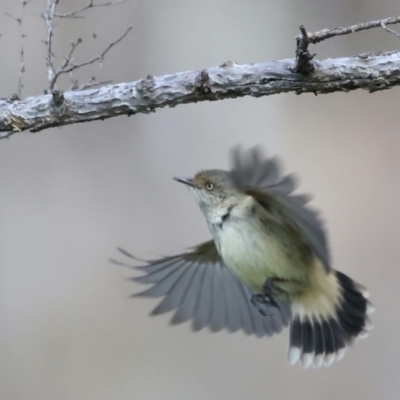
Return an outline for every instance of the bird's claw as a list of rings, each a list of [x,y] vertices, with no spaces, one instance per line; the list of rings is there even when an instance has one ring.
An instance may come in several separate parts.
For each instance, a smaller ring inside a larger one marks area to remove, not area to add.
[[[272,295],[263,293],[261,294],[254,294],[251,298],[251,302],[258,312],[264,316],[271,316],[272,314],[266,312],[260,305],[261,304],[265,305],[269,307],[280,308],[278,303],[275,300]]]
[[[262,293],[252,295],[251,302],[258,312],[264,316],[269,316],[273,314],[268,314],[260,305],[261,304],[279,309],[281,308],[278,303],[275,299],[272,292],[275,291],[282,294],[287,293],[283,289],[279,288],[274,282],[275,278],[268,278],[265,282],[262,288]]]

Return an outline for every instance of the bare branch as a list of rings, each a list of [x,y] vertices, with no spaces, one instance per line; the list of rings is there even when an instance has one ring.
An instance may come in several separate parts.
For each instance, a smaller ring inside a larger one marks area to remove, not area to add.
[[[72,73],[71,74],[71,84],[70,91],[80,91],[94,88],[110,84],[114,81],[110,80],[103,81],[99,81],[94,77],[93,77],[88,81],[87,82],[80,85],[76,79],[74,79]]]
[[[68,74],[79,68],[92,64],[96,62],[102,62],[105,56],[110,49],[123,40],[133,27],[131,25],[123,34],[116,40],[108,45],[106,49],[101,53],[101,55],[91,59],[78,64],[73,64],[72,61],[73,61],[72,57],[73,53],[76,48],[82,41],[81,39],[77,39],[77,41],[71,43],[71,49],[67,57],[61,67],[54,74],[53,78],[50,82],[50,90],[54,90],[56,82],[58,78],[61,74]]]
[[[103,60],[107,52],[114,46],[123,40],[131,30],[133,27],[134,26],[130,26],[125,32],[125,33],[116,40],[113,42],[109,44],[109,45],[103,52],[100,56],[100,59]]]
[[[312,61],[316,54],[310,54],[308,48],[309,44],[315,44],[327,39],[337,36],[348,34],[377,27],[381,27],[388,31],[397,35],[395,31],[391,30],[385,26],[391,24],[396,24],[400,22],[400,17],[391,17],[381,20],[373,21],[365,23],[362,23],[345,28],[340,27],[329,30],[328,28],[321,31],[313,33],[307,32],[304,26],[300,25],[301,34],[296,37],[296,60],[292,69],[293,72],[298,72],[306,75],[311,74],[314,70],[314,66]]]
[[[321,31],[313,33],[307,33],[309,42],[315,44],[327,39],[337,36],[351,34],[363,30],[367,30],[373,28],[379,27],[383,27],[387,25],[400,23],[400,16],[396,17],[391,17],[381,20],[367,22],[358,24],[345,28],[340,27],[329,30],[325,29]]]
[[[67,13],[63,14],[54,14],[55,17],[62,18],[84,18],[84,17],[77,15],[80,13],[91,8],[109,6],[125,2],[127,0],[118,0],[106,2],[107,3],[94,4],[94,0],[90,0],[90,2],[88,5],[81,8],[72,12]]]
[[[21,98],[23,83],[22,79],[25,71],[24,56],[24,40],[26,36],[23,32],[23,22],[26,5],[28,4],[28,0],[21,0],[21,12],[19,18],[13,16],[7,13],[4,13],[8,16],[17,22],[19,27],[20,43],[20,70],[19,74],[18,83],[17,93],[19,98]]]
[[[5,132],[0,134],[0,139],[6,139],[11,138],[9,137],[16,133],[16,131],[8,131],[10,132]]]
[[[47,47],[47,63],[48,71],[49,91],[51,92],[57,88],[56,85],[59,76],[63,74],[71,74],[77,69],[97,62],[101,63],[108,51],[126,37],[126,36],[132,28],[132,26],[127,29],[124,34],[115,41],[109,44],[107,48],[98,56],[78,64],[73,64],[73,55],[78,45],[82,43],[82,39],[78,38],[75,42],[71,42],[71,49],[61,65],[57,70],[54,64],[54,56],[52,48],[52,44],[54,33],[54,17],[75,17],[76,14],[90,8],[108,6],[124,2],[125,0],[119,0],[98,4],[94,4],[94,0],[90,0],[90,3],[86,6],[80,9],[70,13],[61,15],[56,14],[56,10],[59,0],[47,0],[46,12],[44,13],[43,17],[46,23],[47,31],[47,39],[46,43]],[[71,75],[71,79],[73,82],[73,78]]]
[[[239,65],[232,62],[227,62],[220,66],[202,70],[184,72],[158,77],[151,76],[135,82],[111,85],[95,89],[62,93],[57,91],[52,94],[28,98],[21,101],[0,100],[0,132],[31,130],[35,132],[48,128],[124,115],[153,112],[158,108],[202,101],[212,101],[249,96],[258,97],[288,92],[318,94],[336,92],[347,92],[358,89],[363,89],[373,92],[392,88],[400,84],[400,51],[380,54],[366,54],[348,58],[329,59],[321,61],[313,61],[315,68],[313,74],[307,75],[292,72],[293,59],[248,65]]]
[[[64,69],[72,60],[73,58],[73,54],[78,45],[82,43],[82,39],[78,38],[75,42],[71,42],[71,47],[70,51],[65,59],[65,60],[60,69]]]
[[[393,34],[399,38],[400,38],[400,34],[393,30],[388,28],[387,27],[384,21],[382,21],[381,25],[383,29],[384,29],[388,32]]]
[[[4,12],[4,14],[14,20],[18,23],[19,23],[19,18],[15,17],[7,12]]]
[[[52,81],[50,81],[50,90],[54,90],[56,82],[59,76],[64,73],[68,72],[64,71],[71,63],[73,60],[73,54],[76,48],[82,43],[82,39],[78,38],[75,42],[71,42],[71,47],[69,52],[63,63],[60,67],[54,74]]]
[[[79,64],[74,65],[70,63],[70,67],[65,69],[61,71],[58,72],[63,73],[69,73],[78,68],[95,63],[96,62],[101,62],[104,58],[105,54],[115,45],[121,41],[129,32],[132,28],[132,26],[130,26],[122,36],[115,41],[110,44],[103,52],[101,55],[89,60],[83,62]]]
[[[0,99],[0,132],[5,132],[0,138],[9,136],[16,132],[27,130],[34,132],[49,128],[125,115],[154,112],[158,108],[202,101],[212,101],[249,96],[258,97],[288,92],[323,94],[339,91],[346,92],[358,89],[367,90],[371,93],[400,85],[400,52],[374,53],[363,54],[358,56],[317,61],[308,52],[308,45],[334,36],[377,27],[386,28],[386,24],[400,23],[400,17],[397,17],[333,30],[326,30],[310,34],[301,26],[302,34],[296,38],[297,42],[296,58],[259,64],[241,65],[228,61],[217,67],[201,70],[184,72],[158,77],[149,76],[139,81],[101,87],[97,89],[70,91],[65,93],[55,90],[49,95],[28,98],[22,101],[17,98]],[[71,48],[58,73],[53,69],[53,74],[70,73],[77,68],[102,60],[108,51],[129,33],[131,26],[121,37],[107,47],[100,56],[77,65],[72,64],[74,51],[79,43],[79,39],[71,44]],[[46,25],[52,27],[52,18],[55,6],[59,0],[48,0],[48,8],[46,12],[50,23]],[[86,85],[97,85],[95,78]],[[78,88],[77,82],[73,81],[73,89]],[[49,60],[51,60],[51,46],[49,46]],[[53,29],[49,29],[49,40]],[[297,70],[293,65],[302,67]]]
[[[105,85],[108,85],[112,83],[112,80],[102,81],[97,81],[93,76],[88,82],[80,85],[76,90],[82,91],[83,90],[91,89],[97,87]]]
[[[48,76],[48,80],[50,84],[50,88],[53,89],[51,86],[51,81],[52,83],[56,72],[55,71],[53,60],[52,42],[53,36],[53,27],[54,29],[53,23],[55,10],[59,0],[47,0],[46,10],[44,14],[42,15],[45,21],[47,29],[47,39],[46,43],[47,47],[47,60]]]

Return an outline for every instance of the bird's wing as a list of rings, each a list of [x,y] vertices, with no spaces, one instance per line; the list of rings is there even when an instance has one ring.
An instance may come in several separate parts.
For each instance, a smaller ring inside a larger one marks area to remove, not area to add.
[[[152,315],[158,315],[169,311],[176,310],[171,320],[171,324],[178,324],[192,319],[192,328],[196,331],[208,326],[212,332],[216,332],[226,328],[230,333],[241,329],[247,334],[254,334],[260,337],[265,335],[270,336],[281,331],[288,323],[290,318],[289,304],[284,301],[279,301],[280,309],[269,307],[265,311],[269,314],[263,317],[250,302],[253,292],[233,275],[223,262],[217,251],[213,240],[202,244],[185,254],[148,261],[146,265],[135,267],[146,272],[143,276],[131,279],[141,283],[153,285],[148,289],[133,296],[148,297],[165,297],[152,312]],[[125,251],[121,250],[123,254],[136,260],[136,258]]]
[[[248,150],[244,150],[239,147],[235,147],[232,152],[233,166],[229,173],[236,187],[243,192],[250,190],[257,190],[267,195],[271,195],[282,204],[294,223],[302,233],[307,243],[310,247],[315,255],[322,261],[327,271],[330,271],[330,259],[328,246],[322,221],[319,217],[318,212],[306,205],[311,199],[305,195],[294,195],[293,192],[296,187],[296,181],[293,175],[282,176],[279,161],[275,158],[265,158],[262,153],[259,147],[254,147]]]

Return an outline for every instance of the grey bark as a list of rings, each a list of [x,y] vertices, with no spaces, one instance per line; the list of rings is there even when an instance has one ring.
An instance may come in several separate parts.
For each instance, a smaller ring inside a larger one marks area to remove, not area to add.
[[[104,86],[100,88],[80,91],[71,91],[63,93],[56,91],[51,94],[27,98],[23,100],[0,100],[0,132],[4,132],[0,137],[6,137],[15,132],[26,130],[35,132],[48,128],[124,115],[153,112],[158,108],[202,101],[211,101],[248,96],[259,97],[286,92],[323,94],[334,92],[346,92],[358,89],[364,89],[372,92],[391,88],[400,84],[400,52],[366,54],[348,58],[327,59],[322,61],[312,60],[313,72],[309,74],[293,73],[294,59],[246,65],[239,65],[232,62],[227,62],[220,66],[202,70],[190,71],[157,77],[150,76],[139,81]]]

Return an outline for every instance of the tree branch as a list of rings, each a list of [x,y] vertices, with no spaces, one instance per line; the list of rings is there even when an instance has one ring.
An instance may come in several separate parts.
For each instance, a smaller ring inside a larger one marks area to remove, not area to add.
[[[357,32],[362,30],[366,30],[378,27],[381,27],[388,32],[400,37],[398,33],[388,28],[387,25],[400,23],[400,16],[398,17],[390,17],[382,20],[372,21],[366,23],[362,23],[345,28],[340,27],[329,30],[328,28],[318,32],[312,33],[307,32],[304,26],[300,25],[301,34],[296,37],[296,61],[292,69],[293,72],[298,72],[304,74],[309,74],[313,72],[314,68],[312,61],[316,54],[310,54],[308,50],[309,44],[316,44],[330,38],[337,36],[345,35]]]
[[[380,27],[387,30],[386,25],[400,22],[399,17],[352,26],[348,28],[339,28],[308,34],[303,26],[301,30],[302,34],[296,38],[297,42],[296,59],[292,59],[248,65],[239,65],[229,61],[220,66],[202,70],[189,71],[158,77],[149,76],[139,81],[104,86],[97,89],[63,92],[56,90],[51,94],[28,98],[23,100],[13,99],[0,99],[0,132],[4,132],[0,139],[8,137],[16,132],[27,130],[35,132],[48,128],[124,115],[153,112],[158,108],[202,101],[212,101],[249,96],[258,97],[288,92],[323,94],[335,92],[347,92],[358,89],[364,89],[372,92],[389,89],[400,84],[400,52],[374,53],[364,54],[353,57],[330,59],[316,61],[311,54],[301,60],[308,51],[308,45],[331,37],[374,27]],[[112,43],[100,57],[111,48]],[[48,0],[49,4],[58,0]],[[76,45],[71,48],[71,55]]]
[[[67,13],[62,14],[56,13],[55,12],[54,17],[63,18],[84,18],[81,16],[77,14],[79,14],[87,10],[92,8],[103,7],[109,6],[125,2],[127,0],[119,0],[111,1],[104,3],[96,4],[95,5],[94,0],[90,0],[89,4],[77,10]]]
[[[48,80],[50,84],[53,80],[56,72],[53,61],[53,52],[52,48],[53,36],[53,21],[55,10],[59,0],[47,0],[46,8],[46,12],[42,16],[45,21],[47,30],[47,38],[46,42],[47,48],[47,58],[46,62],[48,70]]]
[[[158,77],[149,76],[139,81],[105,86],[101,88],[81,91],[72,91],[61,94],[57,91],[51,95],[46,95],[28,98],[22,101],[8,101],[0,100],[0,132],[7,132],[28,130],[36,132],[47,128],[114,117],[120,115],[132,115],[138,113],[149,113],[166,106],[173,107],[177,105],[207,100],[211,101],[248,96],[258,97],[286,92],[323,94],[340,91],[345,92],[358,89],[363,89],[373,92],[390,88],[400,84],[400,51],[380,54],[366,54],[348,58],[327,59],[319,62],[314,60],[315,71],[309,77],[291,71],[294,59],[249,65],[239,65],[229,61],[220,66],[198,71],[191,71]]]
[[[316,44],[322,41],[336,36],[345,35],[357,32],[362,30],[366,30],[378,27],[383,27],[386,31],[386,25],[395,24],[400,23],[400,16],[396,17],[390,17],[382,20],[372,21],[355,25],[345,28],[340,27],[329,30],[330,29],[325,29],[321,31],[314,33],[308,33],[308,39],[310,43]]]
[[[4,14],[16,21],[19,27],[20,43],[20,68],[18,80],[17,94],[18,98],[21,98],[22,91],[23,85],[23,75],[25,71],[24,54],[24,40],[26,36],[23,31],[23,24],[25,9],[28,3],[28,0],[21,0],[21,12],[19,17],[15,17],[7,13]]]
[[[77,64],[73,64],[74,56],[73,58],[74,52],[78,46],[82,43],[82,39],[79,38],[71,42],[71,47],[61,66],[57,70],[54,64],[53,44],[54,30],[54,17],[65,18],[78,18],[78,14],[88,9],[98,7],[106,7],[124,2],[127,0],[118,0],[105,3],[95,4],[93,0],[86,6],[75,11],[65,14],[56,14],[56,10],[60,0],[47,0],[46,11],[42,16],[45,21],[47,30],[47,39],[46,43],[47,47],[47,64],[48,70],[49,92],[51,92],[57,88],[56,83],[61,74],[71,74],[71,81],[73,81],[73,71],[88,65],[98,62],[101,64],[107,52],[124,39],[133,27],[131,26],[117,39],[113,42],[109,44],[106,48],[100,55]]]
[[[77,41],[71,43],[71,49],[68,55],[63,64],[57,72],[53,80],[55,81],[61,73],[62,74],[69,73],[79,68],[92,64],[96,62],[102,62],[105,56],[110,49],[123,40],[133,27],[131,25],[120,37],[113,42],[109,44],[105,50],[98,56],[94,58],[85,61],[78,64],[72,64],[72,55],[75,49],[82,41],[81,39],[77,39]],[[51,85],[51,89],[52,87],[55,85]]]

